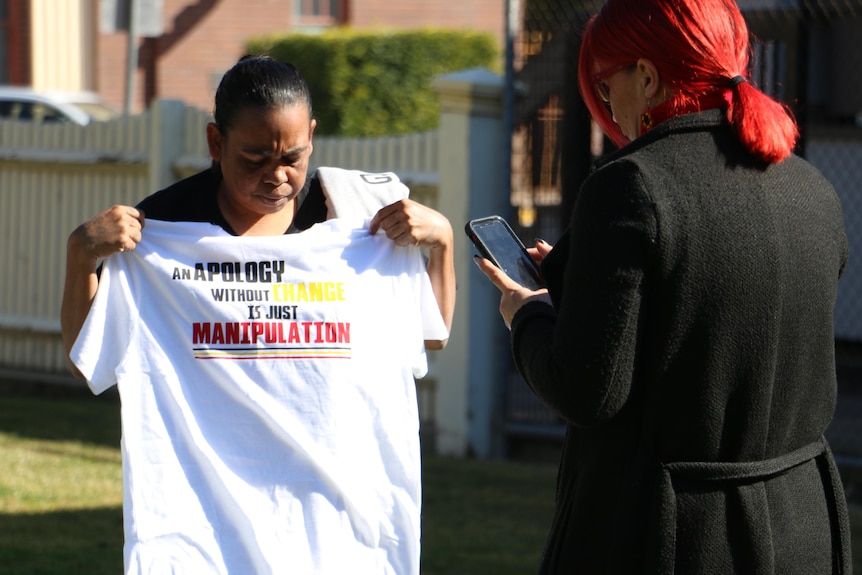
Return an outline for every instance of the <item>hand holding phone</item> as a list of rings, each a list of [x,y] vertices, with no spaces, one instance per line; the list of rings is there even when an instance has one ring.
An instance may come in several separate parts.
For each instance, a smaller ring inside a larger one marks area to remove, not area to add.
[[[512,279],[530,290],[537,290],[544,287],[539,268],[529,255],[524,245],[505,220],[497,215],[469,221],[465,227],[465,231],[482,256],[502,270]]]

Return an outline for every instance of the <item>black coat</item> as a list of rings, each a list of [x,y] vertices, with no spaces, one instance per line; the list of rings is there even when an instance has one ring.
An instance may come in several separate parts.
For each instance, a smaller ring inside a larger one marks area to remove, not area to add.
[[[767,167],[754,163],[717,110],[667,121],[602,163],[581,187],[568,230],[542,264],[555,308],[535,301],[519,310],[512,323],[512,346],[516,364],[535,393],[569,423],[559,474],[555,515],[540,573],[557,574],[797,574],[850,573],[849,525],[843,489],[823,434],[832,417],[836,398],[833,315],[837,284],[847,261],[847,244],[839,201],[832,187],[813,166],[796,156]]]

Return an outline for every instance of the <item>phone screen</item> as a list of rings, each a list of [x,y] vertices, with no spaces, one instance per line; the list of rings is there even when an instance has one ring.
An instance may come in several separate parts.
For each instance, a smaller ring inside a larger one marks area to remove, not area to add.
[[[466,230],[468,235],[483,257],[488,259],[515,281],[532,290],[543,288],[539,269],[526,251],[523,244],[505,220],[496,215],[467,222]]]

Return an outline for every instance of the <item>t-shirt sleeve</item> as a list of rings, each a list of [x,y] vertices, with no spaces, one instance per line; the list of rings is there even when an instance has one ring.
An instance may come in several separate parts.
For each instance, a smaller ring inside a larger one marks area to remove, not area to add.
[[[98,289],[88,315],[70,353],[71,360],[85,378],[91,390],[96,394],[101,393],[116,383],[116,372],[130,347],[137,321],[137,311],[128,281],[124,281],[126,268],[123,258],[135,257],[134,252],[111,256],[105,261],[100,278]]]
[[[419,344],[419,350],[412,367],[414,377],[420,379],[427,375],[428,367],[426,352],[426,341],[443,341],[448,339],[449,333],[441,314],[431,283],[430,278],[425,268],[425,260],[420,255],[416,258],[421,262],[419,272],[416,276],[416,284],[417,296],[414,301],[418,300],[419,307],[418,312],[418,320],[421,324],[422,340]]]
[[[421,318],[423,329],[423,335],[425,340],[436,341],[440,341],[448,339],[449,333],[441,314],[428,274],[424,269],[420,275],[420,302]]]

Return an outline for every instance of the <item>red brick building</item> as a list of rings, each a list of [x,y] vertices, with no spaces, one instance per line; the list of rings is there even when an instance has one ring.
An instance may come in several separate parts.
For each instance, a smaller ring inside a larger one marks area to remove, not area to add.
[[[504,35],[505,3],[497,0],[302,0],[99,0],[0,0],[0,84],[32,85],[38,89],[87,90],[97,92],[105,102],[119,110],[123,109],[126,99],[129,30],[111,28],[116,19],[105,18],[106,8],[127,14],[131,1],[156,25],[142,32],[159,35],[139,37],[132,112],[140,111],[153,98],[173,98],[208,109],[219,78],[242,54],[245,41],[255,36],[296,31],[312,32],[331,26],[344,25],[360,29],[461,28],[490,32],[499,38],[501,47]]]

